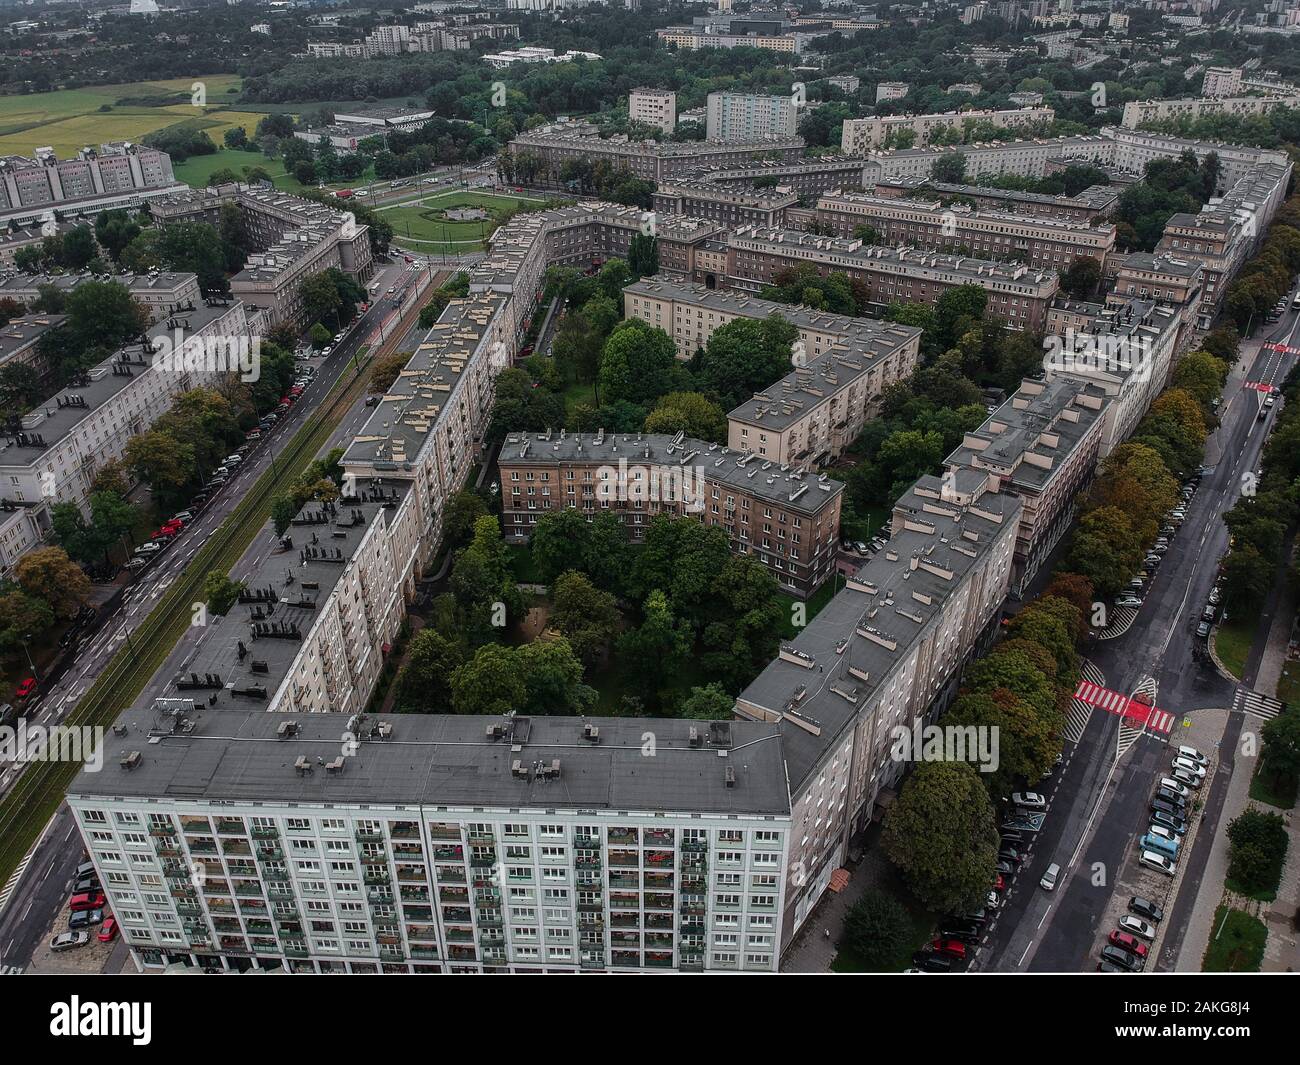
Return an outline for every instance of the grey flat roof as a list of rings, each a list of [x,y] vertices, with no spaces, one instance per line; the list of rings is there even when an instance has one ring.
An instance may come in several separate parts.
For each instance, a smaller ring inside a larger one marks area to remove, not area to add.
[[[783,654],[772,660],[739,697],[738,712],[746,714],[745,703],[777,716],[790,711],[776,726],[782,733],[792,789],[797,795],[824,755],[853,724],[860,709],[867,708],[893,672],[906,667],[914,647],[931,633],[943,612],[945,601],[961,586],[963,577],[987,554],[998,531],[1017,519],[1022,504],[1010,495],[985,492],[967,506],[940,502],[944,486],[939,478],[926,475],[897,502],[896,509],[934,524],[930,533],[900,527],[883,550],[864,564],[846,587],[836,594],[787,647],[811,669]],[[894,639],[894,650],[861,633],[868,629]],[[925,568],[921,563],[946,569],[954,575],[950,580]],[[987,483],[985,478],[971,478],[977,488]]]
[[[211,710],[201,705],[183,716],[194,727],[188,732],[172,732],[179,719],[145,708],[127,711],[117,721],[127,732],[105,737],[106,760],[101,772],[81,771],[67,790],[70,796],[163,797],[175,800],[320,804],[429,805],[701,813],[783,817],[790,813],[781,735],[774,726],[740,721],[714,723],[667,719],[600,718],[598,743],[584,739],[582,717],[501,718],[436,714],[373,715],[363,719],[355,754],[340,757],[346,720],[331,714],[274,714],[234,710]],[[140,751],[139,766],[128,771],[119,764],[124,753]],[[489,738],[487,727],[505,724],[514,730],[501,738]],[[392,726],[389,739],[372,738],[371,728],[381,723]],[[550,777],[536,770],[559,760],[559,775]],[[692,726],[704,737],[699,747],[690,744]],[[297,734],[280,739],[279,728],[294,725]],[[525,777],[511,772],[516,760],[527,770]],[[294,768],[300,758],[313,768],[307,773]],[[654,737],[653,754],[647,756],[647,734]],[[341,758],[342,769],[331,771],[326,765]],[[726,770],[734,770],[734,785],[726,783]]]
[[[0,445],[0,466],[31,465],[73,430],[75,426],[136,380],[132,374],[115,374],[111,372],[114,363],[129,355],[134,372],[138,373],[150,364],[153,354],[137,344],[124,348],[88,371],[86,383],[67,387],[39,404],[23,420],[24,431],[37,434],[45,441],[43,447],[21,446],[15,443]],[[188,325],[178,334],[187,339],[216,320],[230,313],[238,300],[212,306],[203,303],[177,316]],[[149,338],[176,337],[179,331],[163,319],[148,330]],[[78,405],[66,404],[70,397],[80,397]]]
[[[284,627],[295,626],[304,637],[315,622],[317,606],[327,600],[365,535],[383,511],[395,508],[412,486],[407,480],[356,478],[358,497],[338,500],[333,506],[313,501],[302,508],[285,534],[294,546],[286,551],[279,542],[245,580],[246,592],[224,618],[211,618],[193,654],[171,679],[168,697],[187,697],[178,682],[220,677],[222,687],[197,689],[195,697],[211,707],[235,709],[264,709],[302,649],[302,638],[254,635],[254,622]]]
[[[66,315],[58,314],[30,314],[12,320],[0,329],[0,364],[18,352],[22,351],[38,340],[49,330],[62,324],[66,319]]]

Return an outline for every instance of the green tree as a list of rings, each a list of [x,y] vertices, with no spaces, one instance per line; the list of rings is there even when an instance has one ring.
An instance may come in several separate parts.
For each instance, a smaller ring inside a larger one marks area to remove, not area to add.
[[[80,567],[70,559],[66,551],[59,547],[46,547],[36,549],[21,557],[15,565],[14,575],[22,590],[32,597],[42,599],[49,603],[57,618],[66,619],[75,616],[90,597],[90,582]]]
[[[963,912],[978,905],[992,883],[998,840],[994,808],[976,770],[965,762],[927,762],[919,764],[904,784],[897,800],[885,816],[881,840],[886,854],[902,874],[911,890],[924,905],[942,912]]]
[[[726,721],[732,719],[735,700],[719,683],[713,682],[703,686],[694,686],[683,700],[675,716],[693,720]]]
[[[618,325],[606,341],[602,352],[598,380],[600,393],[606,402],[628,401],[634,403],[645,403],[673,390],[678,380],[676,350],[673,340],[662,330],[636,319],[628,319]]]
[[[567,638],[574,652],[585,665],[592,665],[601,658],[620,628],[621,619],[614,597],[609,593],[596,588],[585,574],[570,570],[559,575],[552,584],[551,593],[553,606],[550,623]]]
[[[450,711],[452,704],[452,678],[456,671],[465,664],[465,649],[461,643],[434,628],[424,627],[412,638],[406,660],[397,678],[394,699],[394,711],[401,713],[445,713]]]
[[[645,418],[644,431],[650,433],[674,435],[680,431],[692,438],[724,444],[728,437],[728,424],[726,415],[720,406],[697,392],[673,392],[659,398],[654,408]]]
[[[858,961],[869,971],[896,971],[900,955],[905,954],[912,931],[911,921],[906,910],[895,898],[876,888],[869,888],[850,908],[845,918],[840,944],[852,951]]]
[[[792,324],[774,314],[764,320],[736,319],[713,332],[698,359],[696,374],[703,391],[714,393],[723,409],[730,410],[757,392],[763,391],[791,371],[793,346],[798,337],[798,331]]]
[[[209,613],[219,616],[225,616],[236,603],[245,586],[242,582],[233,581],[224,571],[214,569],[208,572],[204,579],[203,592]]]

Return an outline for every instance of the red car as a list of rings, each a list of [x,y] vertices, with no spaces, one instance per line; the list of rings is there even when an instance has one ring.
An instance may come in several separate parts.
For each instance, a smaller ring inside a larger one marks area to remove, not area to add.
[[[1117,930],[1111,932],[1108,938],[1112,945],[1119,947],[1141,959],[1145,959],[1148,954],[1148,946],[1129,933]]]
[[[932,948],[936,953],[945,954],[959,960],[964,960],[966,956],[966,945],[957,940],[937,938],[932,942]]]
[[[164,526],[151,538],[154,540],[169,540],[175,537],[180,531],[178,527],[170,527]]]
[[[173,518],[164,523],[161,527],[162,530],[172,529],[179,532],[184,526],[184,520]]]
[[[997,874],[993,883],[994,891],[1001,892],[1005,891],[1007,886],[1006,881],[1003,875],[999,873]]]
[[[101,892],[88,892],[72,896],[69,903],[69,907],[73,912],[86,911],[102,908],[106,902],[106,896]]]
[[[28,677],[17,686],[15,694],[18,699],[24,699],[29,697],[35,691],[37,684],[36,678],[32,677]]]
[[[105,918],[97,937],[99,942],[106,943],[110,942],[115,939],[118,933],[118,926],[115,918],[111,916]]]

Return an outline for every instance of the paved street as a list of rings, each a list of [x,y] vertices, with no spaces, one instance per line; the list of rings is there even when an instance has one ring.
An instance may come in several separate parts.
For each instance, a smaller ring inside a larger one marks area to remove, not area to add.
[[[1125,718],[1093,708],[1077,745],[1066,744],[1068,757],[1049,816],[995,932],[988,968],[1000,971],[1080,971],[1096,967],[1096,941],[1120,882],[1128,884],[1136,867],[1133,841],[1144,831],[1153,779],[1169,765],[1169,743],[1188,742],[1185,720],[1195,723],[1198,711],[1225,711],[1216,769],[1198,795],[1204,810],[1194,838],[1180,860],[1176,900],[1168,907],[1157,967],[1169,967],[1187,936],[1197,934],[1204,912],[1195,905],[1203,892],[1218,898],[1223,876],[1210,865],[1211,846],[1225,825],[1225,801],[1238,772],[1249,776],[1254,762],[1240,767],[1236,741],[1247,717],[1241,710],[1251,705],[1208,659],[1194,657],[1196,622],[1216,577],[1219,559],[1227,551],[1227,530],[1220,519],[1240,495],[1243,474],[1257,470],[1267,424],[1256,419],[1263,394],[1246,385],[1250,382],[1281,384],[1294,360],[1261,347],[1266,342],[1295,343],[1300,321],[1292,313],[1245,345],[1224,391],[1220,426],[1207,442],[1206,466],[1210,466],[1137,617],[1121,637],[1096,641],[1087,655],[1105,677],[1104,688],[1128,698],[1143,683],[1158,707],[1174,715],[1170,735],[1150,727],[1124,735]],[[1052,860],[1063,865],[1063,876],[1054,894],[1036,888],[1043,870]],[[1246,681],[1254,681],[1263,650],[1257,645],[1247,666]],[[1159,875],[1143,870],[1142,883],[1161,890]],[[1268,622],[1278,609],[1276,592],[1261,616]]]

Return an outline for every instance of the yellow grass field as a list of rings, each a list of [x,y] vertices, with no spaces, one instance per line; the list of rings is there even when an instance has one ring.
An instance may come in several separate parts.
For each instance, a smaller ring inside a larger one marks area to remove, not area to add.
[[[251,133],[262,114],[222,109],[235,98],[226,90],[238,87],[240,78],[229,74],[205,77],[207,107],[199,108],[186,102],[157,107],[115,104],[118,99],[191,92],[194,79],[177,79],[62,90],[36,95],[0,97],[0,154],[31,154],[36,147],[51,145],[60,157],[71,156],[82,147],[115,140],[139,140],[151,132],[182,121],[194,120],[220,145],[225,129],[241,124]],[[103,113],[98,108],[108,104],[112,109]]]

